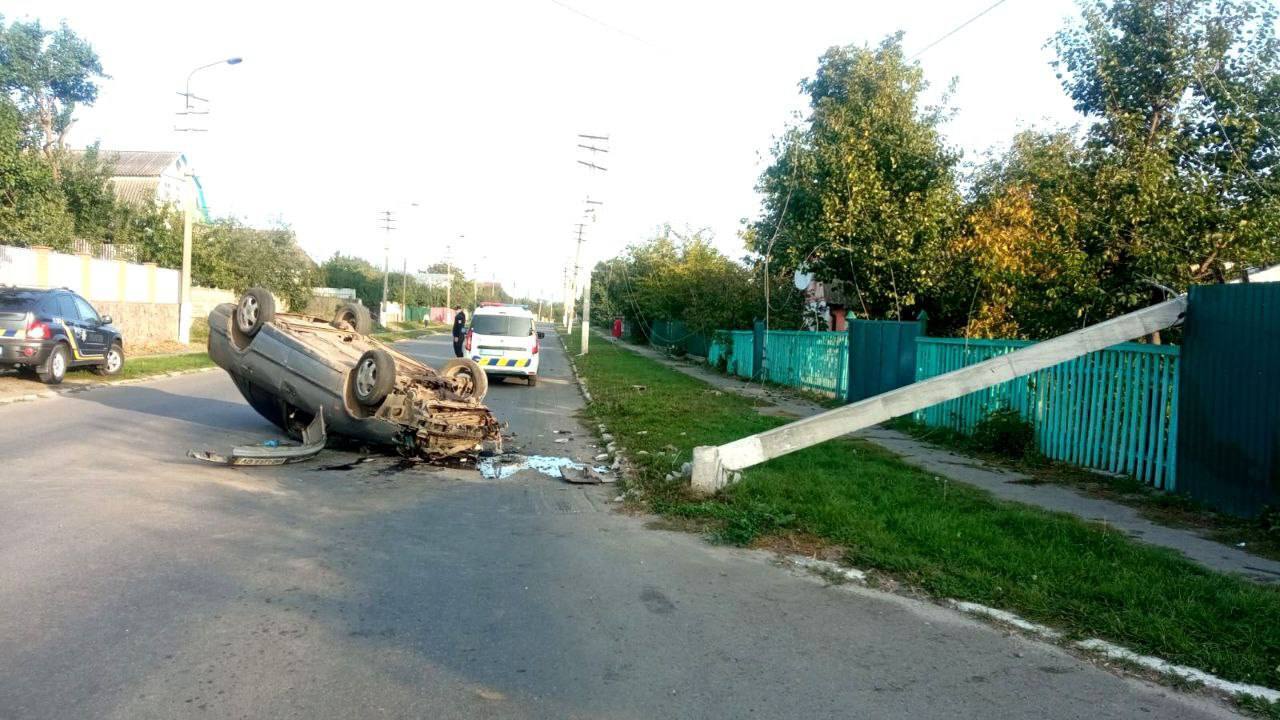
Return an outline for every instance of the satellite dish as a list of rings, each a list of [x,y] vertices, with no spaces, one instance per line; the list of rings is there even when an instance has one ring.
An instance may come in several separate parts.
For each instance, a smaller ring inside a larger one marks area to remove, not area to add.
[[[808,273],[797,270],[794,274],[794,286],[799,290],[803,290],[807,289],[814,279],[814,273]]]

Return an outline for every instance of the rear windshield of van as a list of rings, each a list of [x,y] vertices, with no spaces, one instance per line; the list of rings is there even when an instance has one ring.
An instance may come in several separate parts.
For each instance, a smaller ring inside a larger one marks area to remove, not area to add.
[[[475,315],[472,320],[472,330],[479,335],[521,337],[533,334],[533,326],[531,318],[494,315]]]

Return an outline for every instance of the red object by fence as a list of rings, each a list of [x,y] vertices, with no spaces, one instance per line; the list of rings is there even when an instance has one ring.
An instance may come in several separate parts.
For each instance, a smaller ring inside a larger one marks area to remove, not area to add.
[[[615,338],[621,338],[623,333],[623,322],[621,318],[616,318],[614,321],[612,331],[612,336]]]

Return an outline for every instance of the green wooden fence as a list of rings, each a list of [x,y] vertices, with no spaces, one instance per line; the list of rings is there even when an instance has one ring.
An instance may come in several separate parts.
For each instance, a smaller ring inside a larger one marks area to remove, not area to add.
[[[707,357],[709,364],[714,367],[720,367],[723,361],[725,371],[733,375],[748,378],[752,376],[754,333],[750,331],[721,331],[716,334],[715,338],[711,341]]]
[[[928,425],[971,433],[979,421],[998,408],[1014,408],[1034,426],[1039,449],[1048,457],[1091,468],[1129,475],[1163,490],[1175,489],[1179,347],[1125,343],[917,412],[915,418]],[[1029,342],[1004,340],[975,340],[921,337],[917,339],[917,382],[1034,344]]]
[[[710,352],[711,339],[700,333],[690,331],[684,322],[678,321],[660,321],[653,322],[649,329],[649,343],[655,347],[666,348],[677,348],[689,355],[700,357],[708,357]]]
[[[843,399],[845,394],[845,380],[848,374],[848,334],[841,332],[771,331],[766,333],[764,371],[764,379],[778,384],[830,395]]]
[[[765,334],[764,379],[779,384],[843,398],[848,370],[848,335],[840,332],[771,331]],[[723,360],[726,372],[745,378],[752,378],[753,368],[754,333],[750,331],[723,331],[716,334],[707,353],[708,363],[718,368]]]

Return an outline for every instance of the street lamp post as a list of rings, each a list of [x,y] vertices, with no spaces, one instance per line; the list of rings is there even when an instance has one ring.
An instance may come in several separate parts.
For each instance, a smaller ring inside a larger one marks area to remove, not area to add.
[[[180,287],[179,320],[178,339],[180,343],[186,344],[190,343],[190,330],[192,322],[191,291],[191,282],[193,219],[192,215],[195,210],[194,182],[191,178],[192,172],[189,164],[186,170],[187,181],[183,196],[183,242]],[[201,70],[223,64],[234,65],[243,62],[239,56],[194,68],[188,75],[184,93],[186,114],[191,114],[191,103],[192,95],[190,89],[192,77]]]

